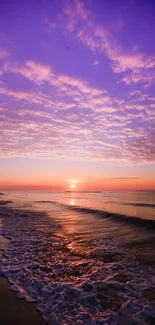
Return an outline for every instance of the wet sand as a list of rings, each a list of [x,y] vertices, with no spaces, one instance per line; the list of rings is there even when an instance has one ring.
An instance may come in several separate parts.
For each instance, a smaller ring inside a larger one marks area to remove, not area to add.
[[[22,299],[18,299],[15,292],[11,291],[9,288],[9,284],[6,278],[2,277],[0,277],[0,319],[2,324],[5,325],[31,325],[29,324],[38,325],[45,325],[46,323],[41,317],[37,311],[36,308],[36,304],[34,303],[28,303]],[[0,237],[0,261],[2,260],[3,256],[3,252],[4,246],[6,243],[5,239],[2,237]]]

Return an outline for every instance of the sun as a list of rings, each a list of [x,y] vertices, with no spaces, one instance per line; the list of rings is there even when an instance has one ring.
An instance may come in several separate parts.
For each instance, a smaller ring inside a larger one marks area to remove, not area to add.
[[[73,182],[71,185],[71,189],[73,190],[77,187],[76,186]]]

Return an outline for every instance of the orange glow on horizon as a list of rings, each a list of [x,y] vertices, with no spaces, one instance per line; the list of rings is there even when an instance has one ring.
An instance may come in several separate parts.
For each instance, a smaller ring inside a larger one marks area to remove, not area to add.
[[[77,182],[69,181],[71,182],[69,186],[67,185],[65,180],[60,181],[56,181],[55,179],[49,183],[38,182],[30,182],[28,179],[27,182],[23,181],[12,182],[10,181],[4,181],[0,183],[0,189],[3,190],[15,189],[46,190],[51,190],[64,191],[69,189],[73,191],[75,190],[78,191],[87,191],[118,190],[155,190],[155,179],[132,179],[134,180],[123,179],[119,178],[121,179],[112,179],[86,180],[82,180],[78,181],[78,185],[77,187]]]

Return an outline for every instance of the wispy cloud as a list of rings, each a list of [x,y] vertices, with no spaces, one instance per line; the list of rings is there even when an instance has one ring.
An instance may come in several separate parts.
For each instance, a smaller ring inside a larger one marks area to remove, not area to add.
[[[155,82],[155,56],[147,56],[142,53],[133,51],[128,51],[124,50],[121,44],[117,44],[113,36],[104,25],[100,25],[96,23],[95,18],[92,12],[85,7],[83,1],[74,1],[67,6],[64,12],[68,19],[68,27],[70,31],[75,33],[81,43],[90,49],[93,53],[98,52],[102,53],[108,57],[111,62],[112,68],[115,73],[128,73],[121,80],[128,85],[136,83],[142,83],[148,87]],[[83,19],[83,28],[78,27],[78,19]]]
[[[88,178],[87,181],[95,181],[99,182],[108,181],[106,182],[113,181],[123,181],[121,180],[128,181],[138,180],[141,178],[137,177],[125,177],[119,176],[121,177],[111,177],[97,178],[91,177],[93,178]]]
[[[17,45],[20,38],[17,32],[14,43],[17,48],[17,53],[13,47],[12,56],[10,50],[12,42],[9,46],[9,50],[0,49],[0,73],[1,77],[0,92],[2,100],[0,110],[1,157],[28,156],[63,158],[108,161],[146,162],[146,163],[155,161],[154,144],[155,99],[151,89],[155,79],[155,55],[140,52],[135,44],[125,46],[115,38],[110,28],[102,21],[96,18],[94,12],[86,7],[86,3],[80,0],[64,2],[64,7],[57,17],[50,18],[50,12],[43,21],[44,25],[40,30],[40,38],[34,52],[25,43],[25,50],[20,52]],[[73,43],[73,51],[65,51],[59,56],[61,52],[62,34]],[[37,52],[36,48],[42,48],[41,53]],[[28,38],[26,33],[23,44]],[[123,24],[118,24],[120,30]],[[44,29],[46,23],[46,33]]]
[[[149,107],[141,104],[137,105],[132,99],[132,104],[118,98],[111,97],[106,90],[93,87],[83,80],[74,78],[67,75],[57,74],[51,66],[44,65],[31,61],[27,61],[22,65],[11,62],[4,65],[3,73],[9,72],[15,75],[21,75],[34,83],[34,91],[30,92],[14,90],[4,86],[0,88],[0,93],[5,97],[10,97],[16,101],[12,104],[11,112],[7,110],[7,106],[3,107],[0,112],[1,117],[0,134],[3,141],[1,149],[1,156],[39,156],[46,157],[61,158],[101,160],[122,160],[140,162],[150,162],[155,160],[154,147],[154,138],[151,129],[151,124],[153,128],[152,100]],[[134,124],[138,117],[140,125],[137,125],[135,130]],[[44,85],[48,83],[48,92],[44,92]],[[145,129],[143,126],[143,121],[145,121]],[[41,105],[38,109],[35,105]],[[137,95],[142,96],[138,92]]]
[[[93,62],[93,65],[98,65],[99,63],[99,61],[97,60]]]
[[[0,49],[0,59],[2,59],[9,55],[9,52],[3,49]]]

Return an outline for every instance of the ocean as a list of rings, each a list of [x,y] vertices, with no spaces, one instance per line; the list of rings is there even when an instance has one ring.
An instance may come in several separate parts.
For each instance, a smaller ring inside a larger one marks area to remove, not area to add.
[[[10,242],[5,252],[5,257],[0,266],[0,272],[10,280],[12,290],[17,291],[18,298],[24,298],[28,301],[36,301],[38,309],[47,322],[53,321],[59,324],[124,324],[121,319],[136,324],[155,324],[155,191],[116,191],[82,192],[26,191],[4,191],[5,195],[1,196],[1,216],[8,216],[3,218],[1,232],[3,236],[9,238]],[[4,205],[3,200],[12,201]]]

